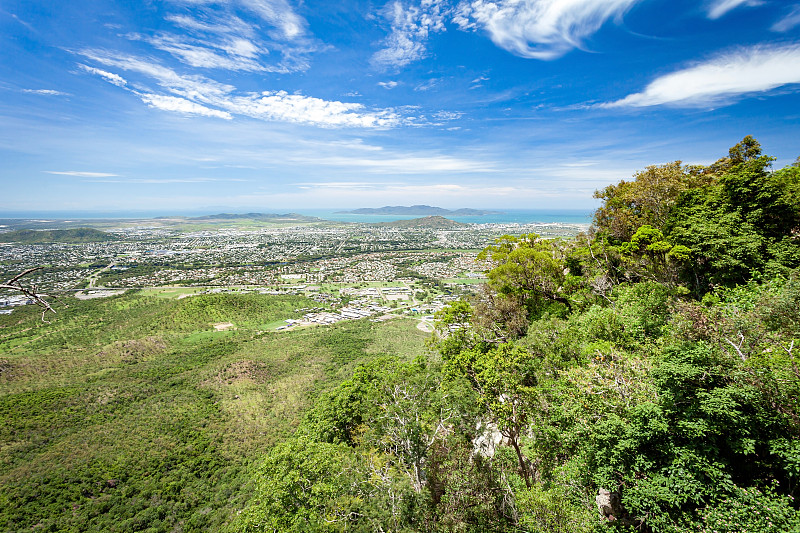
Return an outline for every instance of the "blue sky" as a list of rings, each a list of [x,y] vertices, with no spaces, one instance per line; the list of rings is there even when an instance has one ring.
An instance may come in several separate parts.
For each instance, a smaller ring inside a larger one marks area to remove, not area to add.
[[[420,0],[409,1],[229,0],[76,0],[72,1],[0,0],[0,212],[156,210],[163,213],[219,209],[276,212],[299,209],[424,204],[455,208],[592,208],[592,192],[650,165],[669,161],[710,164],[746,135],[753,134],[780,168],[800,154],[800,3],[787,0]]]

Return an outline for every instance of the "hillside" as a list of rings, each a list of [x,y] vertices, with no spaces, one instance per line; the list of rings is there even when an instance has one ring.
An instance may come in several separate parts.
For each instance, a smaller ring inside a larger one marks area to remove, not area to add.
[[[595,194],[605,202],[596,214],[594,237],[583,235],[568,241],[544,239],[535,234],[500,237],[479,255],[491,263],[486,290],[439,313],[433,354],[410,362],[384,360],[362,365],[338,388],[316,399],[294,436],[267,452],[258,472],[253,503],[237,518],[233,531],[408,531],[641,532],[645,533],[799,531],[800,375],[796,362],[800,320],[800,166],[775,170],[753,138],[747,137],[712,166],[699,168],[678,162],[650,167]]]
[[[440,229],[445,229],[465,226],[466,225],[440,216],[427,216],[429,217],[418,218],[407,220],[400,220],[389,222],[377,223],[373,225],[377,226],[404,228],[417,228]]]
[[[143,296],[135,294],[85,301],[70,299],[49,324],[42,323],[33,305],[0,319],[0,531],[46,530],[51,531],[218,531],[246,505],[252,494],[253,467],[267,450],[293,433],[313,397],[338,384],[353,372],[356,364],[373,360],[381,352],[407,358],[424,350],[425,335],[415,328],[416,323],[401,320],[377,324],[364,321],[278,334],[259,333],[275,321],[296,315],[294,309],[314,303],[294,296],[229,295],[197,296],[178,300]],[[213,324],[230,322],[236,329],[216,331]]]
[[[498,212],[465,208],[454,210],[450,210],[438,207],[434,207],[426,205],[414,205],[412,206],[387,206],[379,208],[362,208],[350,211],[344,211],[340,213],[352,214],[375,215],[399,215],[422,216],[478,216],[494,214],[498,214]]]
[[[0,234],[0,242],[13,242],[23,244],[58,243],[77,243],[104,242],[118,240],[115,236],[109,233],[90,228],[76,228],[72,229],[42,230],[32,230],[28,229],[11,231]]]
[[[0,320],[0,530],[303,532],[307,531],[656,533],[800,531],[800,371],[796,362],[800,337],[800,165],[777,168],[749,135],[712,165],[701,167],[674,162],[650,167],[599,191],[593,231],[570,239],[546,239],[534,233],[498,237],[477,256],[489,266],[483,289],[438,311],[430,338],[410,318],[381,323],[358,320],[273,334],[276,322],[301,315],[313,302],[297,296],[218,294],[161,300],[140,291],[96,301],[72,301],[49,323],[42,323],[36,309],[22,308]]]
[[[246,213],[242,214],[224,213],[209,215],[189,218],[189,220],[198,221],[208,221],[206,222],[219,221],[252,220],[257,221],[290,221],[315,222],[323,220],[316,217],[308,216],[295,213],[278,214],[270,213]]]

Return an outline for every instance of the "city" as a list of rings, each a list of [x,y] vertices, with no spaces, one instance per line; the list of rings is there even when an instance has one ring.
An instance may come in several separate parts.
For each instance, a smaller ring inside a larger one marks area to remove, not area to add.
[[[180,291],[179,297],[218,292],[249,292],[304,295],[322,304],[321,308],[304,310],[274,329],[280,331],[301,326],[330,324],[343,320],[367,318],[380,321],[399,315],[421,317],[423,331],[431,327],[428,318],[449,302],[480,287],[489,264],[478,260],[478,252],[503,234],[536,233],[546,238],[570,237],[588,229],[588,225],[563,223],[533,224],[459,224],[438,217],[397,223],[363,224],[299,220],[264,221],[237,219],[235,225],[215,220],[187,224],[185,220],[163,219],[80,222],[102,228],[112,241],[83,243],[61,242],[34,244],[18,242],[0,242],[0,263],[9,276],[36,266],[44,266],[27,280],[46,292],[86,299],[117,295],[127,290],[143,290],[163,294],[169,290]],[[25,296],[0,293],[0,312],[10,314],[15,306],[29,303]],[[71,227],[77,222],[35,221],[37,229]],[[25,220],[3,221],[0,236],[25,225]]]

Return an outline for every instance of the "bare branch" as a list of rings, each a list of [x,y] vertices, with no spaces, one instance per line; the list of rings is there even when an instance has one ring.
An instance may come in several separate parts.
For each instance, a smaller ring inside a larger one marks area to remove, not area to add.
[[[6,289],[21,293],[29,298],[38,306],[43,309],[42,314],[42,321],[46,323],[45,316],[48,311],[55,314],[56,312],[46,298],[57,299],[57,297],[39,292],[38,287],[33,284],[25,286],[19,281],[25,276],[33,272],[43,269],[43,267],[37,266],[26,270],[10,279],[6,283],[0,284],[0,289]]]
[[[730,339],[726,338],[722,339],[724,340],[733,347],[743,362],[746,361],[746,355],[740,350],[743,344],[745,339],[743,334],[740,332],[738,333],[740,341],[738,346],[731,341]]]

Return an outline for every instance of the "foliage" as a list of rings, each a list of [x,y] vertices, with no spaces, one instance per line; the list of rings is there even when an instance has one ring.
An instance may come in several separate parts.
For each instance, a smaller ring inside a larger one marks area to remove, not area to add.
[[[603,201],[592,231],[571,241],[547,240],[535,235],[505,236],[486,247],[481,256],[491,262],[486,289],[468,301],[455,301],[436,314],[435,332],[425,347],[408,322],[376,325],[366,321],[277,335],[264,334],[262,326],[300,306],[300,300],[238,295],[200,296],[167,303],[134,294],[71,307],[56,324],[31,326],[32,319],[0,317],[1,416],[0,437],[0,524],[4,530],[123,530],[338,531],[559,532],[800,531],[800,365],[800,166],[771,170],[772,161],[749,135],[713,165],[698,168],[675,163],[649,168],[596,194]],[[217,321],[236,323],[235,332],[211,331]],[[597,494],[610,498],[598,511]]]
[[[504,236],[496,240],[494,244],[489,246],[479,255],[479,259],[490,259],[496,266],[487,273],[491,285],[499,293],[506,296],[519,296],[530,312],[540,311],[547,302],[557,302],[571,309],[571,303],[568,297],[568,290],[574,278],[564,266],[564,260],[567,248],[558,241],[541,239],[537,234],[524,234],[519,237]]]
[[[19,308],[0,319],[0,531],[20,531],[34,528],[46,531],[221,531],[252,498],[255,466],[266,451],[291,436],[319,391],[338,385],[355,365],[380,356],[373,345],[405,358],[424,349],[424,336],[411,321],[374,324],[367,321],[344,323],[331,328],[273,334],[261,334],[262,325],[285,318],[311,302],[299,297],[226,294],[167,300],[133,293],[111,298],[70,302],[49,324],[42,323],[35,309]],[[219,321],[233,322],[237,330],[218,332],[212,326]],[[385,334],[393,339],[391,346],[383,342]]]

